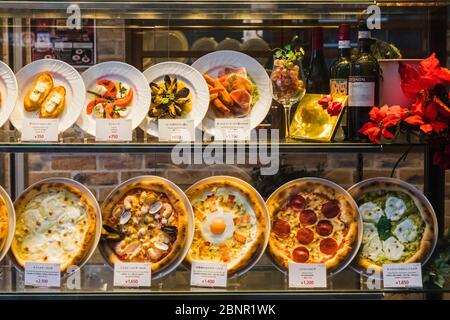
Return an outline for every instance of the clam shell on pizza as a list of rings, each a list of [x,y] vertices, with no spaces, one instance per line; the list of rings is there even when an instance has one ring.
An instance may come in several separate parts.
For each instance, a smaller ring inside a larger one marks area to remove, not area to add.
[[[297,263],[322,263],[326,265],[327,269],[333,273],[337,273],[350,263],[357,251],[360,243],[359,233],[361,222],[355,202],[347,192],[339,186],[330,181],[318,178],[301,178],[287,183],[276,190],[269,198],[266,203],[268,208],[272,224],[268,248],[268,252],[277,267],[282,271],[286,271],[290,262]]]
[[[270,225],[267,211],[263,200],[256,190],[246,182],[237,178],[226,176],[217,176],[202,180],[190,187],[186,192],[194,211],[195,223],[194,238],[190,249],[186,257],[186,262],[189,266],[193,261],[213,262],[226,264],[229,276],[241,274],[250,269],[261,257],[267,244]]]
[[[12,239],[13,234],[15,227],[15,217],[13,205],[8,195],[4,189],[0,185],[0,262],[6,254],[9,249]]]
[[[74,180],[59,178],[50,178],[34,184],[24,191],[14,203],[16,214],[16,228],[11,250],[16,262],[20,267],[24,268],[26,262],[43,262],[60,264],[62,273],[66,271],[69,266],[82,266],[93,252],[99,238],[98,225],[101,224],[98,205],[90,191]]]
[[[176,185],[165,179],[155,176],[141,176],[122,183],[109,194],[102,207],[103,222],[102,241],[101,248],[104,255],[111,264],[118,262],[138,262],[151,263],[152,273],[153,278],[164,275],[172,270],[183,260],[192,238],[192,209],[186,196]]]
[[[369,268],[382,272],[382,264],[399,263],[425,263],[431,255],[437,240],[437,224],[434,210],[424,195],[412,185],[394,178],[372,178],[361,182],[350,188],[349,192],[356,201],[363,220],[363,237],[362,244],[355,263],[357,269],[364,271]]]

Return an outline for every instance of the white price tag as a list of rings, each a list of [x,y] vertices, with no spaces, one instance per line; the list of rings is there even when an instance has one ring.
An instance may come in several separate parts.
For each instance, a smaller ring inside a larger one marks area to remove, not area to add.
[[[151,287],[151,263],[127,263],[119,262],[114,264],[114,286],[119,287]]]
[[[193,119],[158,119],[158,129],[159,141],[184,142],[190,142],[195,140],[195,128]]]
[[[407,263],[403,264],[383,264],[383,282],[385,288],[422,288],[423,284],[422,279],[422,272],[420,263]]]
[[[215,119],[215,141],[244,141],[250,139],[250,118],[244,118],[242,119]]]
[[[289,288],[327,288],[327,273],[325,264],[311,264],[289,263],[288,275],[289,279]]]
[[[191,286],[210,287],[227,287],[227,265],[223,263],[203,262],[197,261],[193,261],[191,271]]]
[[[22,128],[21,141],[41,141],[54,142],[58,141],[58,135],[59,119],[24,119],[22,124]]]
[[[132,141],[132,124],[131,119],[96,119],[96,141],[109,142],[115,142]]]
[[[25,286],[42,287],[61,287],[61,281],[60,264],[50,263],[25,262]]]

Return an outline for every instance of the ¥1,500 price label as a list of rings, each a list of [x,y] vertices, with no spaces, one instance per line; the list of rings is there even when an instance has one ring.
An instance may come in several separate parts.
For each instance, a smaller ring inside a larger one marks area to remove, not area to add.
[[[61,287],[61,281],[60,264],[49,263],[25,262],[25,286],[40,287]]]
[[[289,288],[327,288],[327,279],[326,268],[325,264],[309,264],[289,263],[288,275],[289,279]]]
[[[193,261],[191,271],[191,286],[208,287],[227,287],[227,265],[222,263],[203,262],[197,261]]]
[[[151,263],[126,263],[120,262],[114,264],[114,287],[151,287]]]
[[[54,142],[58,141],[58,135],[59,119],[24,119],[22,125],[21,141],[40,142]]]
[[[407,263],[403,264],[383,264],[383,282],[385,288],[421,288],[423,285],[422,280],[421,263]]]

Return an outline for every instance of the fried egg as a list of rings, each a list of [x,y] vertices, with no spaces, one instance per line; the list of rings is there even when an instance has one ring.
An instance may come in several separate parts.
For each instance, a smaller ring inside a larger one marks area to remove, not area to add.
[[[210,214],[203,222],[200,229],[204,240],[208,241],[213,244],[220,244],[233,236],[235,229],[233,218],[233,214],[222,211],[217,211],[217,212]]]

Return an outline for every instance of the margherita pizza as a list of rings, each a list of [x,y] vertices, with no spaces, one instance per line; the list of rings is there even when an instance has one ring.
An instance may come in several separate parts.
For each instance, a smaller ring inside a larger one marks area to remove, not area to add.
[[[434,211],[424,196],[412,186],[402,181],[391,178],[372,178],[364,181],[350,188],[349,192],[355,199],[359,207],[359,211],[363,219],[363,237],[361,249],[358,255],[358,266],[364,270],[371,268],[381,272],[383,264],[396,263],[409,263],[418,262],[425,263],[431,253],[435,240],[436,227]]]
[[[212,177],[201,181],[185,191],[193,207],[195,219],[195,228],[193,242],[185,260],[190,264],[195,260],[223,263],[227,264],[229,275],[242,272],[258,259],[264,250],[268,229],[268,215],[262,199],[250,185],[239,179],[231,177]]]
[[[182,192],[168,181],[159,177],[145,176],[132,179],[117,187],[107,198],[102,206],[103,224],[103,248],[108,260],[112,263],[119,262],[146,262],[151,263],[153,273],[160,271],[177,261],[181,262],[180,254],[186,243],[188,232],[188,214],[190,209],[187,205],[188,201]]]
[[[25,191],[14,203],[17,218],[15,234],[12,246],[12,252],[18,264],[23,268],[26,261],[57,263],[61,265],[62,273],[70,266],[79,264],[90,250],[95,237],[97,204],[92,203],[82,191],[74,186],[76,182],[72,184],[57,182],[48,179],[34,185]]]
[[[353,201],[346,191],[333,183],[322,179],[314,178],[302,178],[288,183],[276,190],[267,201],[267,205],[272,223],[271,235],[269,242],[269,253],[277,265],[286,270],[289,262],[302,263],[326,263],[327,269],[336,267],[349,257],[351,253],[357,251],[359,216]]]

